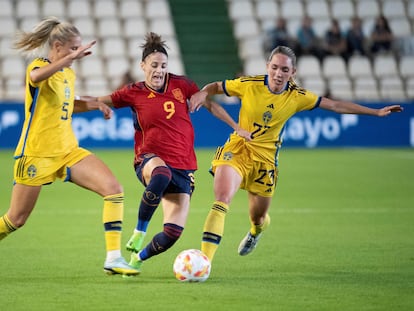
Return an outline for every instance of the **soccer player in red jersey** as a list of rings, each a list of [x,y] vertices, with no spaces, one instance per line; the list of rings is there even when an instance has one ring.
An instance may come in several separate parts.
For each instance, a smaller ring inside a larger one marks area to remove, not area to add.
[[[145,188],[139,207],[137,226],[127,244],[126,249],[132,252],[130,265],[140,271],[142,262],[169,249],[179,238],[183,231],[190,207],[190,200],[194,187],[194,173],[197,168],[196,156],[194,149],[194,131],[189,114],[188,102],[192,95],[199,91],[197,84],[184,76],[179,76],[168,72],[168,56],[165,43],[160,36],[154,33],[148,33],[143,44],[141,67],[145,75],[145,81],[131,83],[107,96],[100,97],[96,99],[114,108],[131,107],[133,112],[135,131],[135,155],[134,164],[136,175]],[[143,248],[143,242],[150,220],[162,200],[164,230],[153,236],[152,240]],[[237,125],[225,111],[218,104],[212,103],[207,108],[216,116],[233,127]]]

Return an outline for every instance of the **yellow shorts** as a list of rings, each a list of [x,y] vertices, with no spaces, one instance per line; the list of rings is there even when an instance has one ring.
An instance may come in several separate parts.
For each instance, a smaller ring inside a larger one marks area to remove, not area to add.
[[[23,156],[15,160],[14,169],[14,180],[16,183],[33,186],[39,186],[52,183],[58,178],[64,181],[70,181],[70,167],[72,166],[87,156],[91,154],[91,152],[85,149],[78,147],[66,155],[57,157],[41,157]]]
[[[229,141],[224,146],[217,148],[215,156],[212,162],[212,172],[214,173],[217,166],[224,165],[228,165],[234,168],[243,177],[240,188],[264,197],[272,197],[274,193],[278,177],[278,167],[273,163],[269,163],[253,160],[253,157],[250,151],[246,148],[244,144],[236,143]]]

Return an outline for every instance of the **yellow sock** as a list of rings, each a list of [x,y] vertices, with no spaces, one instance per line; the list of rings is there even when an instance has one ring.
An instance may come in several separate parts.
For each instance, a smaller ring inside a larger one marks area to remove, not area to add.
[[[118,194],[111,195],[104,197],[103,220],[104,227],[105,231],[105,240],[106,250],[109,251],[120,250],[121,246],[122,222],[123,218],[124,196],[123,192]]]
[[[270,216],[267,214],[266,214],[264,222],[262,224],[256,225],[252,222],[251,223],[250,233],[254,236],[256,236],[265,230],[270,224]]]
[[[201,245],[201,249],[204,254],[212,261],[216,251],[220,243],[224,230],[225,217],[228,210],[229,206],[223,202],[215,201],[206,219],[204,224],[202,241]]]
[[[8,234],[18,229],[17,228],[15,225],[14,226],[8,217],[7,214],[6,214],[1,217],[0,218],[0,240],[4,239]]]

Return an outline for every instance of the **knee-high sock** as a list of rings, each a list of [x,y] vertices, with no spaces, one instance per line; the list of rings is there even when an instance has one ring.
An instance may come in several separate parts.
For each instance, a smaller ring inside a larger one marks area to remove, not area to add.
[[[138,220],[136,228],[137,232],[138,231],[146,232],[149,223],[153,215],[161,200],[163,194],[169,183],[170,183],[172,174],[170,169],[164,166],[160,166],[155,168],[152,173],[150,181],[146,188],[142,197],[139,209],[138,216]]]
[[[12,223],[8,217],[7,214],[6,214],[1,217],[0,218],[0,240],[4,239],[7,235],[16,230],[17,230],[17,227],[14,225]]]
[[[259,234],[265,230],[270,224],[270,216],[267,214],[266,214],[264,222],[261,224],[255,225],[251,220],[251,224],[250,233],[254,236],[255,236]]]
[[[219,245],[224,232],[225,217],[229,208],[227,204],[219,201],[215,201],[206,219],[204,224],[202,240],[201,245],[201,249],[204,254],[212,261],[216,251]]]
[[[139,256],[141,260],[145,260],[151,257],[159,254],[163,252],[172,247],[179,238],[184,228],[175,224],[169,223],[165,223],[163,231],[155,235],[152,240],[144,249],[140,251]]]
[[[118,194],[110,195],[104,197],[103,220],[104,227],[105,233],[105,243],[107,251],[113,251],[120,250],[121,240],[122,226],[123,216],[124,200],[124,196],[123,192]]]

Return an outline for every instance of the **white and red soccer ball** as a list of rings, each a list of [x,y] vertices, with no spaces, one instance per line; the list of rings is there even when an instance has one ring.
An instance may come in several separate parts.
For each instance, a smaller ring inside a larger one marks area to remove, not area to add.
[[[178,254],[174,262],[173,267],[173,271],[175,276],[179,281],[186,282],[203,282],[207,280],[210,274],[211,268],[211,264],[208,258],[204,253],[199,250],[195,249],[189,249],[183,251]]]

